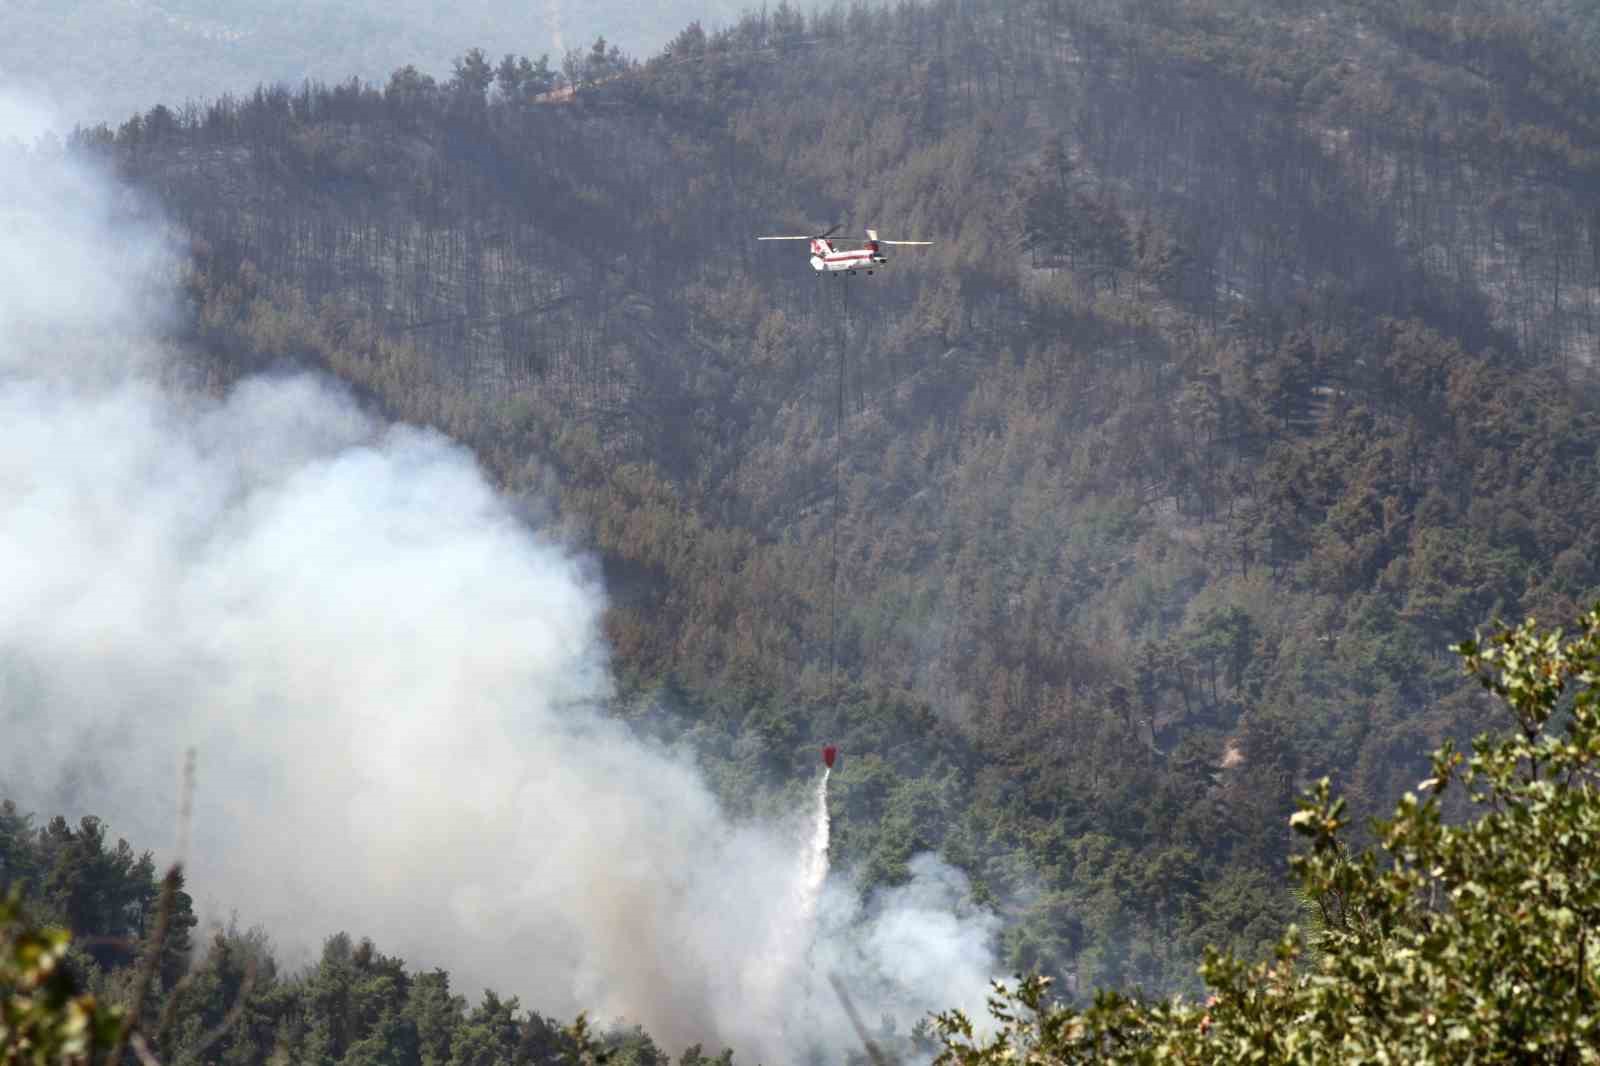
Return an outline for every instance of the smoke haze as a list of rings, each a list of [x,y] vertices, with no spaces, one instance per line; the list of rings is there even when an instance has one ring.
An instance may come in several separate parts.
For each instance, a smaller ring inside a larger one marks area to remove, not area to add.
[[[0,151],[0,428],[0,793],[39,813],[98,813],[139,846],[171,840],[182,750],[200,752],[189,886],[204,908],[265,927],[291,958],[342,928],[417,966],[446,966],[466,993],[487,985],[549,1015],[587,1010],[640,1023],[673,1055],[691,1042],[735,1046],[743,1061],[786,1062],[855,1045],[825,979],[835,969],[852,985],[869,1020],[890,1012],[907,1025],[928,1008],[983,1007],[995,919],[964,908],[968,888],[958,873],[925,855],[909,885],[863,903],[850,885],[826,878],[826,794],[784,826],[736,822],[721,809],[688,757],[643,742],[595,710],[611,691],[594,568],[521,522],[496,495],[469,453],[432,431],[377,422],[327,379],[299,373],[249,379],[218,400],[179,390],[163,338],[176,263],[157,220],[131,195],[54,154]],[[27,107],[0,99],[0,120],[27,129]]]

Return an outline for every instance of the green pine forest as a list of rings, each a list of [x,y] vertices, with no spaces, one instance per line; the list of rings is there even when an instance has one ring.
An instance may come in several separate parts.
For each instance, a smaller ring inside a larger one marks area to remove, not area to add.
[[[1322,777],[1346,800],[1355,843],[1429,770],[1431,751],[1501,726],[1495,702],[1450,649],[1498,619],[1566,623],[1600,598],[1600,49],[1600,18],[1579,5],[1488,0],[906,0],[802,10],[782,2],[711,33],[692,23],[659,55],[636,61],[602,42],[555,65],[482,42],[443,81],[404,67],[385,82],[273,86],[76,131],[70,143],[153,196],[189,250],[180,339],[207,389],[287,365],[325,369],[387,417],[435,427],[471,448],[505,494],[555,509],[562,534],[602,564],[619,715],[641,732],[690,742],[728,804],[781,805],[835,742],[833,861],[867,890],[905,880],[911,856],[931,849],[969,874],[980,900],[1002,914],[1007,972],[1045,974],[1069,1003],[1106,988],[1149,997],[1199,993],[1206,948],[1264,960],[1308,907],[1290,870],[1296,797]],[[182,894],[155,985],[171,992],[190,947],[206,962],[171,1006],[170,1060],[224,1021],[249,965],[253,983],[217,1061],[258,1063],[285,1046],[294,1062],[537,1063],[595,1053],[587,1035],[492,995],[470,1008],[443,972],[415,973],[348,929],[307,974],[281,973],[258,932],[198,934]],[[146,936],[161,885],[154,867],[95,819],[72,825],[7,807],[0,821],[0,878],[79,938]],[[757,243],[755,236],[819,231],[922,240],[867,278],[814,275],[801,243]],[[87,947],[73,956],[105,997],[133,987],[137,948]],[[680,1053],[623,1031],[603,1038],[626,1061]]]

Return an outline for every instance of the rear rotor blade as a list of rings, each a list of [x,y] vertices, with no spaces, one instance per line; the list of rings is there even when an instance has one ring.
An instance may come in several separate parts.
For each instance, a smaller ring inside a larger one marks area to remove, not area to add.
[[[930,241],[914,241],[892,240],[879,240],[875,243],[887,245],[912,246],[928,246],[934,243]]]

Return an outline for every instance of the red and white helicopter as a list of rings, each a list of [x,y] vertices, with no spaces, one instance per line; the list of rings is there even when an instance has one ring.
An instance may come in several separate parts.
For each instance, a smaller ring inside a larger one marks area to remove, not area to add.
[[[845,272],[852,275],[861,268],[870,276],[875,267],[885,265],[888,261],[880,246],[930,246],[932,241],[881,240],[874,229],[866,229],[867,239],[863,241],[847,238],[829,239],[841,225],[835,225],[821,234],[793,236],[760,236],[757,240],[809,240],[811,253],[810,264],[818,272]],[[863,248],[856,250],[838,250],[833,247],[835,243],[864,244]]]

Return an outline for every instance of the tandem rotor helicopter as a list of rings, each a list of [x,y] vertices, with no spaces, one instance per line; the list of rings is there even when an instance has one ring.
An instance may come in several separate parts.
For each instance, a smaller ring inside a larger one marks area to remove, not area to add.
[[[843,224],[837,224],[822,233],[809,235],[760,236],[757,240],[806,240],[810,242],[810,264],[815,271],[831,273],[842,272],[853,275],[861,268],[870,276],[876,267],[886,265],[888,261],[880,246],[929,246],[931,241],[880,240],[875,229],[866,228],[867,240],[830,237]],[[836,250],[834,243],[863,244],[859,250]]]

